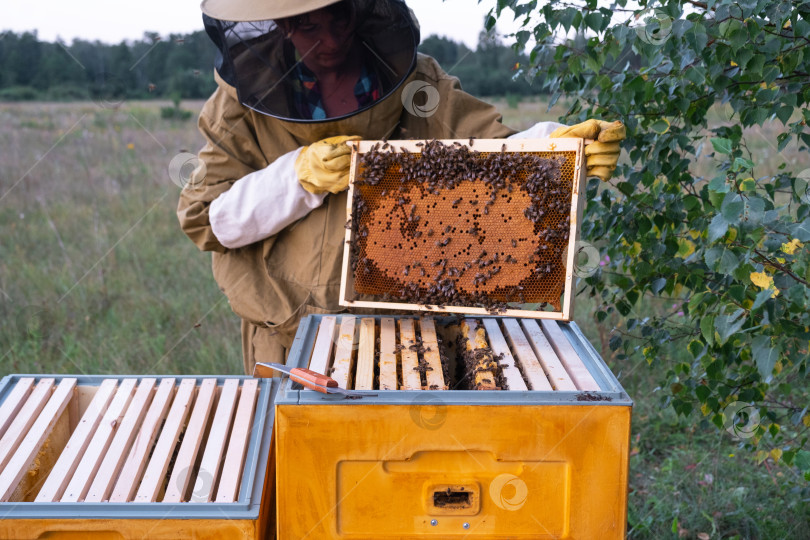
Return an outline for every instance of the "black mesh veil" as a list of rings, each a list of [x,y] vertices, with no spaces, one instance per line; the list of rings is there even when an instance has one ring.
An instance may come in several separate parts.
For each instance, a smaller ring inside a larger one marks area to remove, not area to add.
[[[300,107],[301,96],[296,94],[301,89],[302,57],[306,57],[309,51],[297,51],[279,21],[270,20],[246,22],[236,22],[220,20],[203,15],[206,31],[220,51],[216,67],[221,78],[236,89],[242,104],[261,113],[286,120],[303,122],[330,121],[351,116],[369,108],[398,88],[415,67],[417,47],[420,39],[418,25],[410,10],[402,0],[345,0],[341,4],[352,13],[355,21],[352,52],[361,58],[364,72],[375,83],[374,100],[358,101],[358,109],[340,116],[315,119]]]

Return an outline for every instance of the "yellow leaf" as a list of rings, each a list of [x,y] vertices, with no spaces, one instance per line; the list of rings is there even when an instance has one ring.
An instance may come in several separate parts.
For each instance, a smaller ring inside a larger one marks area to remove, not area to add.
[[[638,256],[641,252],[641,246],[639,242],[634,242],[632,246],[631,255],[636,256]]]
[[[701,407],[701,412],[702,412],[704,416],[706,416],[711,413],[711,410],[708,404],[703,404]]]
[[[695,230],[690,230],[688,234],[695,240],[699,238],[701,233],[699,231]]]
[[[752,272],[749,276],[753,284],[763,289],[773,289],[773,294],[772,292],[771,298],[775,298],[780,292],[774,285],[773,278],[764,272]]]
[[[769,288],[773,287],[773,278],[764,272],[752,272],[749,276],[753,284],[763,289]]]
[[[787,29],[791,28],[791,21],[789,20],[788,19],[784,25],[783,24],[783,29]]]
[[[726,243],[730,244],[736,240],[738,232],[736,228],[730,227],[729,226],[729,230],[728,230]]]
[[[782,450],[778,448],[775,448],[771,450],[770,455],[773,460],[778,463],[782,456]]]
[[[797,249],[803,247],[803,244],[799,240],[794,238],[791,242],[787,243],[783,243],[781,246],[781,250],[785,253],[789,255],[794,254]]]
[[[764,450],[758,450],[756,454],[756,459],[758,463],[762,463],[768,456],[768,452]]]
[[[780,263],[784,264],[786,261],[786,259],[782,257],[776,257],[776,260]]]
[[[730,65],[733,67],[737,67],[739,65],[734,61],[730,61]]]
[[[810,427],[810,415],[805,415],[802,420],[802,421],[805,426],[806,427]]]
[[[778,375],[779,374],[780,374],[783,368],[783,366],[781,361],[777,361],[774,365],[774,373]]]
[[[127,147],[129,150],[133,150],[134,148],[134,143],[129,143],[128,142]]]
[[[681,258],[685,259],[695,252],[695,244],[689,240],[685,238],[679,238],[677,242],[679,247],[678,254]]]

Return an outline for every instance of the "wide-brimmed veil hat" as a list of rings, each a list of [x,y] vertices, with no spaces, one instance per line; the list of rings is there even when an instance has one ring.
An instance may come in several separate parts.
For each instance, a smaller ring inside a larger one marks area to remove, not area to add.
[[[412,72],[416,64],[416,53],[420,38],[418,24],[411,11],[402,0],[203,0],[201,6],[206,31],[219,50],[216,68],[221,78],[235,88],[242,104],[261,113],[286,120],[301,122],[329,121],[348,117],[368,109],[392,94]],[[281,20],[299,16],[323,8],[349,13],[353,22],[353,52],[362,62],[362,74],[356,85],[357,109],[338,117],[328,117],[318,101],[318,81],[306,67],[306,51],[296,51]]]
[[[203,0],[201,4],[202,12],[211,18],[230,21],[256,21],[286,18],[313,11],[341,1],[339,0],[254,0]]]

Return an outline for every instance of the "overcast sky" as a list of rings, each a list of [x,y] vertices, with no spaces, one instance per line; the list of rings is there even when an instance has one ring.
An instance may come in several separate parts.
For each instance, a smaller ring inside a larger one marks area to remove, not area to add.
[[[187,33],[202,29],[201,12],[199,8],[200,0],[141,0],[131,3],[123,3],[107,0],[36,0],[29,2],[22,0],[3,0],[0,4],[0,29],[19,32],[37,29],[39,40],[52,41],[60,38],[69,44],[74,38],[111,43],[142,38],[144,31],[154,31],[164,36],[170,33]],[[437,34],[462,42],[474,49],[481,31],[485,14],[495,4],[495,0],[484,0],[479,4],[477,0],[406,0],[407,4],[413,9],[420,23],[422,36]],[[512,31],[508,25],[499,23],[498,32]]]

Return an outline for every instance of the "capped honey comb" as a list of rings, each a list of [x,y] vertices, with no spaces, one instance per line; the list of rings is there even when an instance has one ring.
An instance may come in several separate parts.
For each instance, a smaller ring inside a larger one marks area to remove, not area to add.
[[[399,302],[440,308],[475,307],[494,312],[513,308],[561,311],[570,262],[571,218],[576,222],[575,194],[580,183],[579,146],[557,151],[553,141],[542,151],[512,150],[502,141],[455,141],[435,141],[378,143],[357,154],[353,161],[348,264],[355,298]]]

